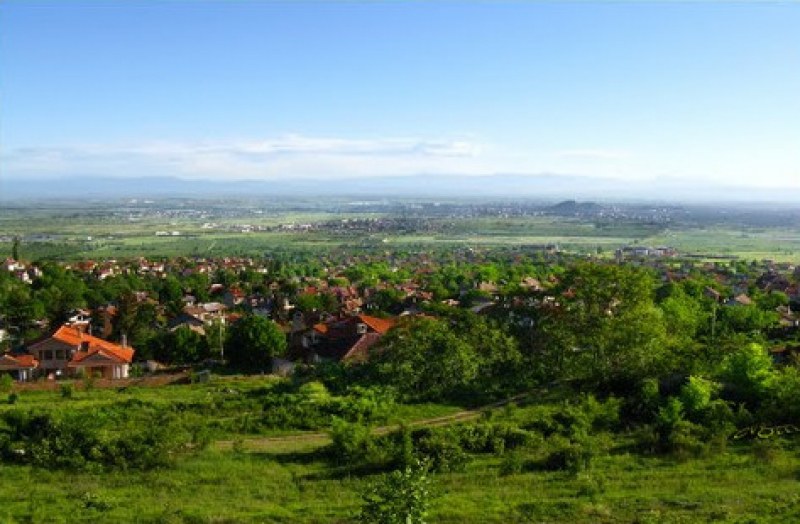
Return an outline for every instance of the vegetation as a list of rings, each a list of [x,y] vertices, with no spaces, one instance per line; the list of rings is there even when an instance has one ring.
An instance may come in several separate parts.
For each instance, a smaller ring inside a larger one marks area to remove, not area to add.
[[[149,388],[144,378],[105,388],[93,378],[19,385],[4,374],[0,383],[0,501],[8,521],[214,521],[390,522],[790,521],[799,517],[796,492],[800,462],[800,374],[796,317],[800,272],[782,263],[728,259],[604,252],[625,231],[631,238],[665,234],[666,225],[654,216],[555,220],[551,215],[511,215],[505,220],[473,208],[463,222],[430,210],[425,220],[371,215],[345,222],[318,215],[303,242],[334,238],[325,249],[278,246],[265,253],[264,239],[284,234],[281,217],[264,217],[264,236],[241,250],[260,250],[259,256],[206,256],[64,262],[25,259],[32,247],[23,236],[8,249],[26,270],[0,271],[0,319],[11,335],[6,347],[15,350],[87,307],[94,326],[112,340],[128,339],[140,360],[154,358],[171,367],[170,384]],[[334,331],[358,311],[379,328],[360,321],[352,339],[371,342],[355,359],[343,361],[310,353],[310,337]],[[575,234],[592,230],[604,243],[576,251],[508,242],[509,230],[520,239],[531,224],[548,236],[558,227]],[[477,222],[495,247],[418,249],[417,240],[454,242]],[[180,325],[194,305],[213,305],[214,319]],[[295,363],[285,378],[268,375],[278,357]],[[128,244],[145,235],[143,230],[119,241]],[[225,238],[191,238],[191,246]],[[374,236],[357,245],[364,229]]]

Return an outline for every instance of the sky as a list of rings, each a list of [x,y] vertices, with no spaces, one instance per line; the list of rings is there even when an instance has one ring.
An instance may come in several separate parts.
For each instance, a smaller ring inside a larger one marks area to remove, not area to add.
[[[377,177],[407,175],[563,174],[637,181],[679,181],[754,187],[800,188],[800,2],[420,2],[68,1],[4,0],[0,2],[0,176],[6,179],[101,176],[170,176],[214,180]]]

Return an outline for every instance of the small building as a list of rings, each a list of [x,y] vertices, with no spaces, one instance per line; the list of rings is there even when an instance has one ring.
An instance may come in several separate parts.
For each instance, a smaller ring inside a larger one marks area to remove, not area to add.
[[[127,378],[135,350],[125,345],[116,344],[87,334],[77,327],[65,324],[60,327],[54,334],[29,346],[29,353],[39,362],[39,368],[46,373],[61,374],[76,374],[81,370],[87,374],[100,376],[111,379]]]
[[[362,362],[368,359],[370,349],[378,343],[382,336],[395,326],[396,322],[394,318],[385,319],[361,314],[316,324],[302,336],[301,341],[303,359],[310,362],[332,361],[343,362]]]
[[[0,356],[0,374],[10,374],[15,379],[21,382],[27,381],[32,379],[34,370],[38,367],[39,363],[33,356],[28,354],[14,355],[7,353]]]

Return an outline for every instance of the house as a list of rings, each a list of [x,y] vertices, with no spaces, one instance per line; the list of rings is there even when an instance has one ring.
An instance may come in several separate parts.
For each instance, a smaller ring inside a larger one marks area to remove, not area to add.
[[[98,374],[108,379],[127,378],[135,350],[125,345],[119,345],[87,334],[77,327],[65,324],[60,327],[53,335],[32,344],[28,348],[29,353],[37,360],[42,371],[56,375],[67,374],[76,374],[80,371],[94,375]]]
[[[33,377],[33,372],[38,366],[39,362],[31,355],[26,354],[14,355],[7,353],[0,355],[0,374],[10,374],[15,379],[21,382],[29,380]]]
[[[210,324],[217,320],[221,320],[224,321],[225,314],[227,307],[221,303],[215,302],[209,302],[197,305],[184,307],[183,312],[187,315],[194,317],[202,322],[206,324]]]
[[[178,329],[185,327],[205,337],[205,322],[197,317],[186,313],[182,313],[168,323],[169,331],[173,332]]]
[[[728,300],[726,304],[730,306],[747,306],[752,305],[753,302],[751,298],[745,294],[740,294]]]
[[[327,361],[360,362],[367,360],[370,348],[374,346],[396,323],[396,319],[385,319],[362,314],[315,324],[301,339],[301,353],[305,360],[313,362]]]
[[[704,291],[703,292],[706,297],[711,299],[719,303],[722,299],[722,294],[714,289],[710,287],[705,287]]]
[[[784,345],[776,347],[770,349],[770,354],[775,364],[787,364],[797,359],[800,354],[800,345]]]

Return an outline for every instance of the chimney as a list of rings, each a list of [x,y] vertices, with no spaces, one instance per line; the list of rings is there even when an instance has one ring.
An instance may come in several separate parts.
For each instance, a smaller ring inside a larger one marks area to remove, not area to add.
[[[127,338],[126,334],[123,333],[121,336],[121,346],[123,347],[127,347]]]

